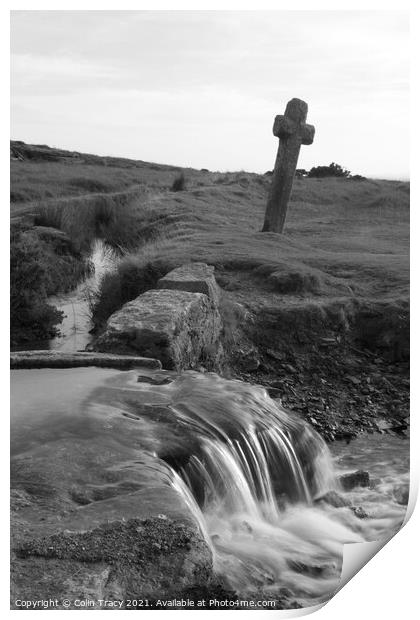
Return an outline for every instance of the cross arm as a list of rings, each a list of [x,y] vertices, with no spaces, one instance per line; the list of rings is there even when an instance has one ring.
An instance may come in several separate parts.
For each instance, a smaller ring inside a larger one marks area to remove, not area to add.
[[[273,131],[274,136],[279,138],[283,137],[287,137],[295,133],[297,127],[297,123],[283,115],[277,115],[274,120]]]
[[[305,145],[309,145],[313,143],[315,132],[315,127],[312,125],[308,124],[304,124],[301,129],[301,134],[302,144]]]
[[[309,145],[313,143],[315,132],[314,126],[306,123],[299,123],[291,119],[284,115],[277,115],[274,122],[273,131],[274,136],[281,138],[287,138],[295,133],[300,132],[301,141],[303,145]]]

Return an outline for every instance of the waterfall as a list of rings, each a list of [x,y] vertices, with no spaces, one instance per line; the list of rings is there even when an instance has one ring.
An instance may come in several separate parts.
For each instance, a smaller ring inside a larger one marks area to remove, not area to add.
[[[368,435],[347,446],[327,445],[309,424],[271,399],[262,387],[220,377],[214,373],[150,371],[145,369],[126,372],[95,368],[12,371],[14,484],[19,492],[28,486],[35,499],[42,480],[48,481],[52,495],[41,494],[42,503],[55,515],[59,496],[70,509],[69,528],[82,529],[91,523],[92,515],[98,520],[141,514],[165,514],[194,520],[212,553],[214,570],[225,586],[243,600],[287,600],[308,606],[328,599],[339,584],[344,544],[388,537],[399,528],[406,512],[395,491],[408,482],[408,453],[401,438]],[[359,468],[368,469],[373,485],[344,492],[337,477]],[[339,500],[334,506],[324,499],[326,492]],[[29,505],[29,521],[34,511]]]
[[[335,488],[334,468],[325,442],[309,425],[290,414],[268,397],[264,389],[237,381],[227,381],[211,373],[201,376],[194,373],[184,373],[188,378],[181,380],[173,399],[172,410],[185,426],[193,429],[199,448],[179,470],[180,475],[203,509],[215,504],[223,505],[228,512],[246,511],[254,515],[261,515],[270,520],[276,520],[279,515],[279,495],[310,506],[313,498]],[[184,398],[188,390],[188,399]]]
[[[337,508],[320,499],[331,491],[342,493],[333,459],[326,443],[311,426],[271,399],[263,388],[238,381],[228,381],[212,373],[202,374],[187,371],[164,389],[176,419],[196,439],[195,448],[186,462],[172,462],[173,484],[189,506],[213,552],[215,570],[241,598],[279,598],[284,591],[304,606],[319,603],[330,598],[339,585],[344,544],[375,540],[399,526],[404,511],[396,507],[392,499],[373,489],[361,489],[348,495],[347,500],[357,506],[360,501],[369,506],[375,518],[361,519],[347,506]]]
[[[166,390],[171,394],[171,407],[178,421],[193,432],[198,441],[194,453],[182,464],[171,463],[174,486],[183,497],[213,552],[215,570],[226,578],[229,585],[243,596],[251,596],[262,589],[267,597],[281,587],[291,588],[296,596],[304,602],[318,600],[330,595],[337,586],[340,572],[343,542],[361,542],[365,539],[349,521],[340,522],[314,501],[328,491],[337,489],[336,475],[328,448],[322,438],[306,423],[289,413],[269,398],[264,389],[237,381],[227,381],[211,374],[186,373]]]

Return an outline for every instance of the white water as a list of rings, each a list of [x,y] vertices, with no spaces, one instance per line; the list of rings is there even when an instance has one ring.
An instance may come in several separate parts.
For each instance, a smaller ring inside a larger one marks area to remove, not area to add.
[[[154,482],[159,471],[188,508],[212,550],[215,570],[241,599],[279,599],[283,594],[307,606],[330,598],[339,583],[343,544],[386,538],[398,529],[405,515],[405,507],[397,503],[396,487],[408,483],[408,441],[393,437],[374,435],[363,437],[348,445],[333,443],[331,451],[311,427],[276,405],[262,388],[237,381],[228,381],[211,373],[123,372],[87,368],[85,369],[21,371],[13,372],[14,452],[32,457],[30,471],[36,476],[39,467],[48,481],[58,477],[47,463],[54,462],[56,445],[71,452],[80,441],[86,442],[93,455],[113,454],[112,470],[141,478],[141,488]],[[371,475],[371,486],[346,492],[340,489],[338,474],[365,468]],[[363,507],[369,517],[360,520],[348,506],[336,508],[318,499],[331,490],[335,490],[354,507]],[[66,461],[66,484],[83,486],[82,472],[75,461],[73,474],[70,461]],[[97,456],[87,471],[84,486],[89,491],[94,471],[100,477]],[[173,379],[165,385],[153,385],[147,377]],[[49,458],[39,462],[39,453],[47,445]],[[112,499],[113,510],[120,505],[119,495]],[[96,506],[99,513],[106,507],[103,501]],[[136,381],[139,373],[146,375],[140,383]],[[75,514],[83,514],[83,508],[78,507]],[[85,446],[79,455],[86,455]]]
[[[314,604],[330,597],[339,584],[344,543],[354,543],[384,538],[396,531],[404,518],[406,508],[396,503],[393,493],[395,486],[408,481],[407,443],[397,439],[378,436],[363,438],[350,446],[339,447],[335,463],[324,441],[307,425],[297,420],[276,405],[262,389],[237,382],[228,382],[213,375],[195,375],[187,382],[190,392],[187,403],[184,398],[186,386],[181,391],[181,402],[174,402],[175,413],[194,427],[200,440],[200,449],[176,475],[175,484],[194,513],[206,538],[211,540],[216,571],[225,577],[230,587],[244,598],[277,598],[285,591],[304,605]],[[358,488],[346,494],[341,488],[336,474],[356,470],[362,467],[370,469],[373,479],[371,488]],[[360,520],[349,507],[336,508],[317,499],[329,491],[338,492],[355,507],[363,507],[370,517]],[[390,457],[385,448],[395,450],[395,442],[399,443],[399,456]],[[371,459],[375,453],[383,457],[378,466]],[[357,456],[352,467],[347,466],[346,457]]]
[[[339,584],[344,543],[354,543],[385,538],[397,530],[404,517],[405,508],[394,501],[393,490],[399,483],[408,481],[408,471],[402,477],[389,470],[386,485],[377,480],[372,488],[358,488],[349,493],[339,492],[356,507],[363,506],[370,516],[365,519],[357,518],[349,507],[336,508],[323,502],[312,502],[320,488],[315,484],[307,498],[308,482],[301,490],[301,499],[294,503],[285,497],[276,497],[269,477],[265,478],[268,467],[264,464],[261,478],[256,485],[249,469],[249,463],[243,459],[241,451],[236,445],[205,442],[202,459],[194,457],[187,469],[182,471],[183,486],[177,477],[176,486],[185,498],[195,515],[206,538],[211,540],[216,571],[227,579],[228,584],[244,598],[276,598],[285,590],[303,605],[315,604],[331,597]],[[196,502],[192,506],[191,473],[196,485],[199,476],[206,490],[206,497],[201,510]],[[325,475],[331,489],[340,489],[333,472],[333,464],[330,459]],[[285,445],[278,442],[279,457]],[[299,471],[295,486],[301,487]],[[266,490],[258,492],[258,485],[264,485]],[[322,471],[317,470],[317,476],[322,479]],[[291,461],[298,460],[294,452]],[[326,466],[325,454],[321,461]],[[260,451],[257,447],[255,459]]]

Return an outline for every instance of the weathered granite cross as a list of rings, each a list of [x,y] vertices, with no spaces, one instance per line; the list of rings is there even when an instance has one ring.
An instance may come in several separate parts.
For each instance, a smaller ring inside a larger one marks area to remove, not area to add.
[[[287,211],[288,202],[291,191],[301,145],[310,145],[314,141],[315,127],[306,123],[308,107],[307,103],[299,99],[295,98],[288,102],[284,115],[279,115],[274,118],[273,134],[279,138],[279,146],[274,168],[269,196],[266,209],[264,225],[262,231],[282,233],[284,227]]]

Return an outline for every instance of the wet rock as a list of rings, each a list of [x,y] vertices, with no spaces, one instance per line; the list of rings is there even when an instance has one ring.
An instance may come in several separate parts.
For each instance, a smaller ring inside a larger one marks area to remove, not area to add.
[[[90,352],[78,352],[70,353],[53,350],[38,350],[36,351],[28,351],[12,352],[10,355],[10,367],[13,369],[66,368],[94,366],[123,369],[128,369],[140,367],[159,370],[162,366],[159,360],[144,357],[128,355],[106,354]]]
[[[318,498],[316,498],[315,503],[324,502],[336,508],[345,507],[350,507],[351,503],[350,501],[346,499],[336,491],[329,491],[322,496]]]
[[[408,504],[409,496],[409,484],[405,484],[403,485],[399,485],[393,488],[393,494],[396,502],[401,505],[406,505]]]
[[[357,470],[357,471],[340,476],[339,479],[341,485],[345,491],[349,491],[357,487],[368,487],[370,483],[370,478],[368,472],[363,470]]]
[[[345,441],[347,445],[348,444],[354,439],[358,436],[357,435],[356,431],[352,430],[353,431],[340,431],[336,433],[335,438],[336,439]]]
[[[158,281],[157,286],[158,289],[166,289],[177,290],[200,293],[207,295],[214,304],[218,303],[220,294],[218,285],[215,279],[214,272],[214,267],[203,263],[196,262],[187,264],[173,270]]]
[[[137,378],[137,382],[140,383],[146,383],[157,386],[171,384],[174,380],[169,377],[163,376],[147,376],[139,375]]]
[[[290,569],[296,572],[304,574],[315,578],[324,577],[330,576],[334,574],[335,566],[332,564],[327,563],[325,564],[312,565],[301,561],[288,560],[287,563]]]
[[[20,574],[27,572],[22,582],[25,586],[25,598],[49,599],[51,590],[50,576],[55,572],[54,589],[55,597],[69,599],[73,604],[75,598],[80,598],[81,583],[78,579],[71,583],[71,576],[83,571],[83,584],[90,583],[92,592],[96,594],[95,598],[107,598],[118,594],[121,599],[137,598],[141,599],[172,598],[187,588],[206,587],[212,579],[212,558],[210,550],[196,527],[189,523],[153,517],[144,520],[132,519],[125,522],[113,522],[85,532],[64,532],[26,542],[14,550],[18,559],[14,565],[15,584],[14,592],[22,599]]]
[[[45,607],[41,606],[40,609],[80,609],[80,601],[92,601],[94,609],[100,609],[99,599],[117,600],[124,598],[124,593],[121,587],[113,580],[111,567],[102,563],[86,564],[79,562],[48,559],[36,557],[21,559],[12,557],[11,568],[11,609],[22,609],[16,602],[20,600],[30,601],[37,600],[37,592],[41,593],[39,598],[47,603],[50,599],[54,601],[54,606]],[[74,602],[79,600],[79,606]]]
[[[382,418],[375,420],[378,431],[380,432],[393,430],[396,425],[395,426],[395,421],[390,420],[386,420]]]
[[[282,390],[276,387],[266,387],[266,389],[270,397],[274,399],[278,399],[281,398],[283,393]]]
[[[221,319],[217,310],[206,294],[162,289],[148,291],[132,301],[126,304],[109,318],[104,332],[95,342],[95,349],[101,351],[112,351],[124,354],[138,354],[159,359],[165,369],[174,369],[179,370],[190,369],[202,364],[213,368],[217,367],[221,352],[220,338],[221,328]]]
[[[361,519],[365,519],[369,517],[368,513],[361,507],[356,507],[352,506],[350,508],[356,517]]]

